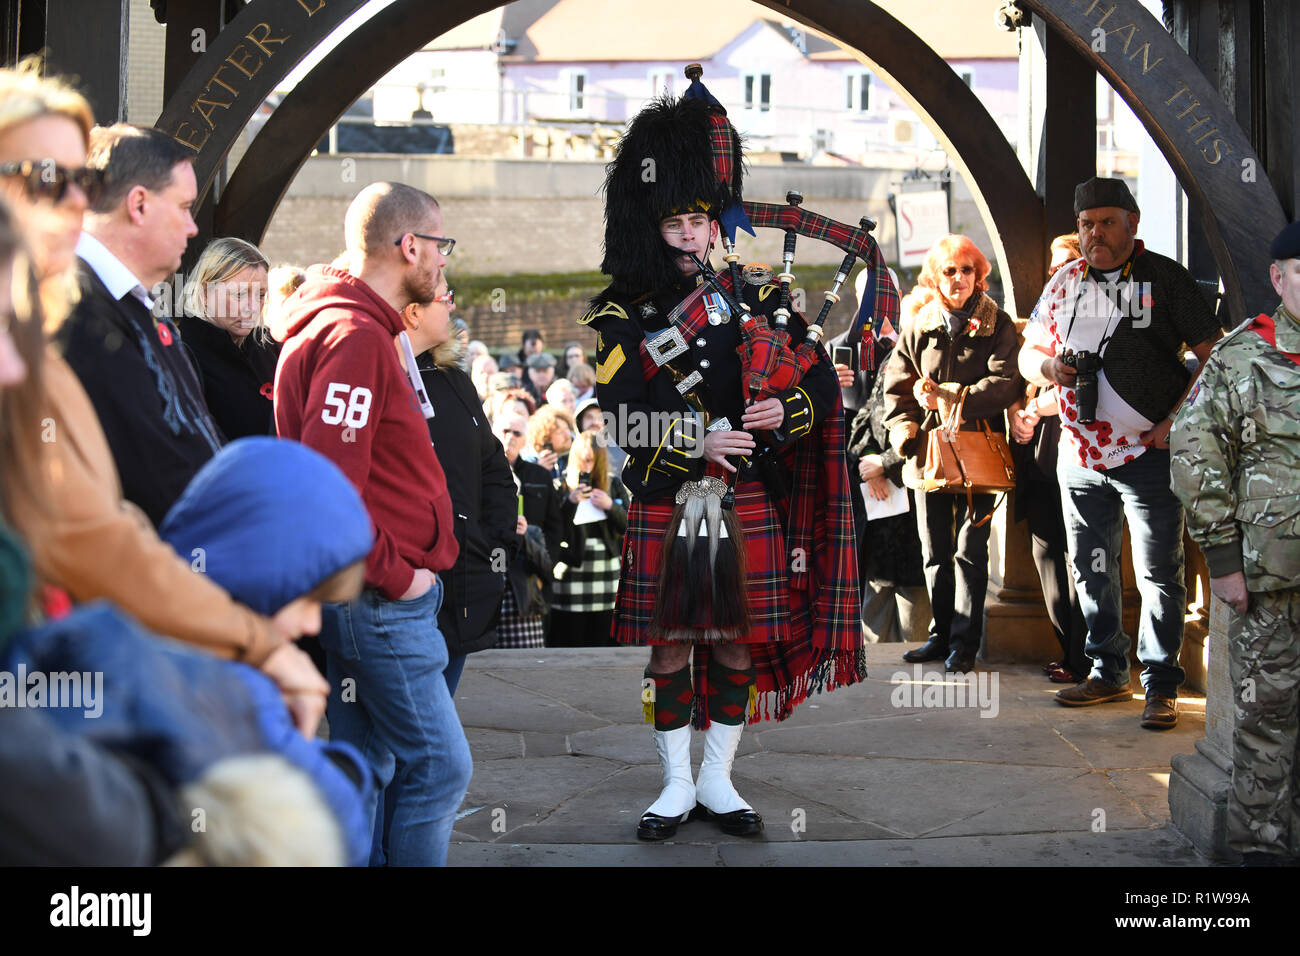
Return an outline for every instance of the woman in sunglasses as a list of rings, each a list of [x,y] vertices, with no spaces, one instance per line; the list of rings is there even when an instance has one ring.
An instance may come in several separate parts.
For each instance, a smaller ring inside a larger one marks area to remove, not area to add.
[[[909,458],[904,476],[923,465],[929,431],[941,425],[966,389],[962,429],[979,429],[985,420],[994,432],[1005,432],[1004,412],[1018,397],[1024,386],[1016,367],[1018,343],[1014,322],[986,293],[991,264],[970,239],[956,234],[942,237],[928,252],[917,283],[935,291],[936,297],[921,308],[913,322],[906,326],[885,368],[885,423],[893,450]],[[965,494],[916,494],[916,518],[921,541],[925,578],[933,615],[926,644],[903,655],[908,663],[944,660],[948,671],[971,671],[982,641],[984,600],[987,586],[989,522],[976,523],[991,512],[996,499],[990,494],[973,495],[973,515]]]
[[[235,603],[229,595],[164,544],[140,511],[123,500],[120,479],[99,420],[77,376],[53,349],[25,353],[27,379],[5,393],[0,413],[4,516],[26,541],[37,578],[47,586],[47,607],[104,598],[118,604],[151,630],[256,666],[277,682],[304,732],[315,732],[328,687],[307,656],[296,647],[283,623]],[[85,172],[87,142],[94,122],[87,100],[60,80],[41,77],[32,65],[0,70],[0,186],[31,249],[46,330],[56,327],[66,315],[70,290],[75,293],[75,249],[83,215],[97,188],[97,178]],[[17,443],[33,437],[38,454],[16,454]]]

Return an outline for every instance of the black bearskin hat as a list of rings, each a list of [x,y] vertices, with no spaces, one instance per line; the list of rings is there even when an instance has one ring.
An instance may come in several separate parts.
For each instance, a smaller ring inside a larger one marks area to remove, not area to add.
[[[682,277],[658,228],[663,217],[702,210],[716,220],[727,205],[741,203],[743,153],[740,137],[727,121],[715,128],[710,117],[724,114],[701,98],[657,98],[636,116],[617,146],[615,157],[607,166],[604,190],[606,202],[604,252],[601,271],[612,278],[611,291],[633,296],[671,286]],[[730,139],[731,183],[719,182],[710,141],[715,129]]]

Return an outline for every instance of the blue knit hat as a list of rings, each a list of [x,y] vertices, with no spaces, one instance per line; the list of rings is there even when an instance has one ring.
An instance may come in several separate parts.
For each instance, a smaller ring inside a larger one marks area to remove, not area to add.
[[[333,462],[296,441],[250,436],[228,444],[198,472],[163,521],[159,535],[197,570],[207,574],[238,601],[263,614],[271,615],[369,553],[373,540],[371,519],[356,489]]]

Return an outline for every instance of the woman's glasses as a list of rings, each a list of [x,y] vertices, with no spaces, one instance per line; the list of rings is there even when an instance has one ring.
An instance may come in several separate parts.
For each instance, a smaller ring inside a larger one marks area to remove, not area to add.
[[[92,205],[98,200],[103,188],[103,171],[86,167],[70,169],[58,165],[49,160],[24,160],[0,163],[0,175],[18,176],[22,182],[24,191],[29,199],[46,201],[56,204],[62,201],[66,196],[70,185],[75,184],[80,188]]]
[[[959,268],[952,266],[945,267],[942,271],[942,275],[949,278],[954,277],[959,272],[963,275],[969,275],[973,274],[975,270],[973,266],[969,265],[964,265]]]

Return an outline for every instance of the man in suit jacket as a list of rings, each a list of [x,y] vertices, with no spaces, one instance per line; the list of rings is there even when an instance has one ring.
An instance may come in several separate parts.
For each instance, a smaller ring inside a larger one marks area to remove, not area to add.
[[[150,291],[178,270],[188,240],[198,232],[191,213],[197,194],[192,153],[161,131],[122,124],[92,131],[87,165],[104,171],[105,185],[101,195],[87,213],[77,249],[80,300],[57,334],[58,343],[91,399],[104,430],[122,480],[124,497],[136,503],[157,526],[196,472],[225,441],[207,409],[197,374],[174,325],[157,310]]]

